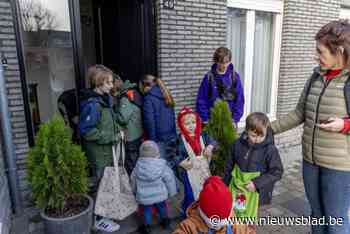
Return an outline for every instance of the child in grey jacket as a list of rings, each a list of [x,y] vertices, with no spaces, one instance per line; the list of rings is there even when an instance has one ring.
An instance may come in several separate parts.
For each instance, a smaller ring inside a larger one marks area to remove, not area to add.
[[[131,175],[131,184],[136,197],[136,199],[143,211],[144,224],[137,230],[141,233],[146,234],[150,233],[150,226],[152,219],[152,207],[156,208],[161,220],[161,226],[165,228],[169,228],[169,220],[166,207],[166,200],[177,193],[177,188],[176,179],[174,173],[167,165],[166,160],[160,158],[160,154],[158,146],[154,141],[145,141],[140,147],[140,156]]]

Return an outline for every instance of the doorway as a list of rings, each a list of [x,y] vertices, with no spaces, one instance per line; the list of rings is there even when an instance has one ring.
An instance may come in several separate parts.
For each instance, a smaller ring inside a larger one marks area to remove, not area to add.
[[[104,0],[80,0],[80,13],[83,51],[86,68],[95,63],[102,64],[108,67],[121,76],[123,80],[129,80],[133,82],[138,82],[143,74],[149,73],[156,75],[156,33],[155,10],[154,3],[150,0],[132,0],[124,1],[120,0],[116,1]]]
[[[87,82],[84,74],[88,67],[97,63],[106,65],[125,80],[127,79],[133,82],[138,82],[143,74],[149,73],[157,76],[156,45],[156,28],[155,5],[152,0],[64,0],[60,1],[42,0],[18,0],[19,11],[17,16],[23,20],[16,20],[16,35],[23,45],[19,62],[23,68],[21,72],[22,87],[24,98],[28,136],[30,145],[34,145],[34,136],[41,123],[46,122],[58,111],[57,102],[60,95],[66,91],[73,89],[78,93],[80,89],[87,87]],[[44,10],[45,14],[41,14],[37,9]]]

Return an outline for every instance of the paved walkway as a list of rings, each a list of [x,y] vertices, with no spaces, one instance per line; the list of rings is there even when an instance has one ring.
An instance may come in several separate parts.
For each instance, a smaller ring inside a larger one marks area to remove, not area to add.
[[[278,182],[273,193],[273,197],[272,204],[268,206],[261,207],[259,210],[259,217],[294,217],[309,216],[311,212],[307,201],[305,196],[304,187],[302,180],[301,165],[301,160],[297,160],[292,162],[289,166],[285,167],[285,172],[281,181]],[[258,226],[257,233],[262,234],[278,233],[281,234],[306,234],[310,232],[310,226],[284,225],[265,225],[263,226]]]
[[[300,147],[295,147],[287,150],[280,150],[281,157],[283,162],[285,171],[282,180],[277,183],[274,190],[272,204],[268,206],[261,207],[259,210],[259,217],[293,217],[308,216],[310,212],[309,206],[306,200],[304,192],[304,188],[301,175],[301,156]],[[257,227],[257,234],[264,234],[277,233],[282,234],[307,234],[310,230],[310,226],[282,225],[264,225]],[[139,218],[135,215],[134,215],[121,222],[121,229],[113,234],[137,234],[136,230],[139,225]],[[171,216],[173,220],[170,227],[174,230],[179,220],[177,217],[179,216],[179,202],[181,199],[181,195],[179,195],[170,203],[178,205],[171,205],[176,208],[171,209]],[[160,228],[155,226],[152,233],[155,234],[167,234],[171,233],[171,230],[163,230]],[[38,227],[31,227],[32,233],[39,234],[43,233],[42,230],[42,224]],[[97,234],[105,234],[100,232],[94,232]]]
[[[295,147],[287,150],[280,150],[281,157],[283,162],[285,171],[282,180],[277,183],[273,195],[273,200],[271,205],[266,206],[259,208],[259,217],[293,217],[308,216],[310,213],[310,209],[305,197],[301,171],[301,156],[300,147]],[[310,226],[282,225],[265,225],[257,227],[257,234],[269,234],[273,233],[286,234],[307,234],[310,230]],[[138,226],[137,217],[130,217],[121,223],[122,228],[114,234],[136,234],[136,227]],[[171,233],[171,230],[163,230],[155,225],[153,232],[155,234],[167,234]],[[175,218],[170,227],[175,228],[179,220]],[[178,215],[178,211],[173,210],[172,215],[173,217]],[[178,196],[175,202],[179,202],[181,198]]]

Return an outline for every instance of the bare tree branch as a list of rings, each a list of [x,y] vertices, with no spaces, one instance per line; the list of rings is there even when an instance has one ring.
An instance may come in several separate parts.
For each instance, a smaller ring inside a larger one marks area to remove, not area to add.
[[[22,20],[23,27],[25,31],[30,31],[49,30],[53,30],[59,26],[59,24],[57,20],[57,16],[50,10],[45,7],[40,1],[36,0],[19,0],[21,12]]]

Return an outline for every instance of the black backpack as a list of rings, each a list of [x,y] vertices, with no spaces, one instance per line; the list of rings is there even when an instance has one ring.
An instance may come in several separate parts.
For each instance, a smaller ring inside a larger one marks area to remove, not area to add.
[[[77,143],[78,142],[80,141],[79,130],[78,131],[79,117],[78,99],[77,90],[75,89],[71,89],[65,91],[59,96],[57,101],[58,109],[64,120],[67,126],[68,125],[72,130],[72,137],[73,141]]]
[[[344,94],[346,105],[348,115],[350,116],[350,76],[345,83],[344,88]],[[304,108],[305,110],[306,102],[307,98],[309,94],[313,83],[319,78],[319,74],[318,72],[314,72],[311,77],[307,84],[305,85],[307,86],[306,89],[305,99],[304,106],[305,104]]]
[[[209,71],[208,74],[208,98],[210,99],[212,96],[212,83],[214,79],[215,83],[217,90],[219,94],[219,97],[226,101],[232,100],[230,101],[235,101],[236,97],[236,82],[237,84],[236,77],[236,73],[234,69],[232,70],[231,79],[231,86],[228,88],[226,88],[222,81],[217,79],[216,78],[212,71]]]

